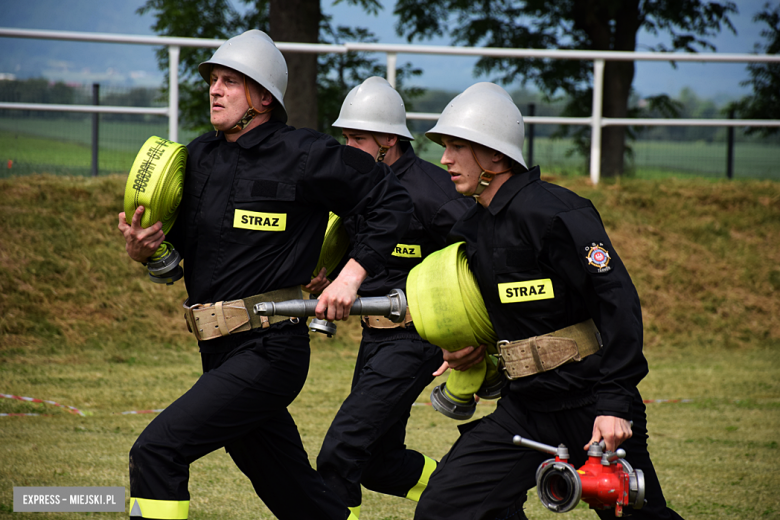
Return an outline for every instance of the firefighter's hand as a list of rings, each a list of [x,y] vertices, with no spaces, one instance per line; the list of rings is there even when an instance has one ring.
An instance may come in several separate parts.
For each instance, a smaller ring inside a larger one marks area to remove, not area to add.
[[[316,295],[322,293],[324,289],[328,287],[331,282],[326,278],[327,268],[323,267],[318,275],[311,280],[304,288],[309,292]]]
[[[479,363],[485,358],[486,346],[481,345],[476,348],[472,346],[466,347],[455,352],[451,352],[442,348],[442,352],[444,361],[440,368],[433,373],[434,377],[441,375],[449,368],[459,371],[464,371],[474,366]]]
[[[338,276],[322,293],[319,297],[315,313],[318,319],[337,320],[346,320],[349,315],[349,311],[357,296],[357,292],[367,274],[364,268],[354,259],[350,259]]]
[[[147,228],[141,227],[141,218],[145,209],[143,206],[139,206],[135,211],[132,217],[131,224],[127,225],[125,212],[119,213],[119,220],[118,229],[123,235],[126,241],[126,250],[129,257],[134,260],[142,263],[147,261],[150,256],[156,251],[165,238],[162,228],[162,223],[158,222]]]
[[[624,419],[612,416],[599,416],[595,419],[591,439],[584,448],[586,451],[594,442],[599,443],[602,439],[604,440],[608,451],[615,451],[621,444],[632,436],[632,432],[631,423]]]

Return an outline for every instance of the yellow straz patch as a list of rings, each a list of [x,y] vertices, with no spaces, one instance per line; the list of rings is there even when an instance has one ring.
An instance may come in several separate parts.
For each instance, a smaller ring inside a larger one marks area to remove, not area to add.
[[[234,215],[233,227],[245,229],[265,231],[285,231],[286,227],[286,214],[274,213],[265,213],[240,210],[236,209]]]
[[[415,245],[397,244],[393,252],[392,251],[392,256],[411,258],[421,258],[421,246]]]
[[[539,279],[535,280],[517,282],[503,283],[498,284],[498,289],[501,303],[511,303],[533,301],[547,299],[554,299],[554,294],[551,279]]]

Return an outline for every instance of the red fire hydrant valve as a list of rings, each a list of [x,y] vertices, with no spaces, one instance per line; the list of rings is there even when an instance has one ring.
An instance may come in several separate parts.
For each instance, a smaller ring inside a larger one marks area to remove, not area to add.
[[[555,455],[555,459],[549,459],[541,464],[536,473],[537,491],[542,504],[548,509],[555,512],[568,512],[575,508],[580,500],[586,503],[593,509],[603,510],[615,508],[615,517],[623,517],[623,507],[630,506],[636,509],[641,509],[645,502],[645,484],[643,471],[633,468],[625,459],[625,451],[619,448],[616,452],[604,451],[603,443],[591,445],[588,451],[588,461],[578,470],[568,463],[569,455],[568,449],[563,444],[555,447],[529,440],[516,435],[513,439],[514,444]]]

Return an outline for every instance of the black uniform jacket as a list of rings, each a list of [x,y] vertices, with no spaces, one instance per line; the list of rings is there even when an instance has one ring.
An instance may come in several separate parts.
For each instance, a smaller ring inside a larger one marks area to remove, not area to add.
[[[276,121],[269,121],[244,134],[234,143],[227,142],[223,134],[207,133],[188,144],[188,156],[181,211],[168,238],[183,256],[185,279],[190,303],[203,303],[242,298],[277,289],[309,283],[320,252],[330,210],[343,217],[364,214],[367,220],[350,255],[371,274],[381,272],[391,251],[408,225],[412,210],[412,201],[387,167],[375,163],[369,155],[359,150],[342,146],[334,139],[309,129],[295,129]]]
[[[391,167],[403,187],[410,193],[414,206],[414,212],[408,228],[395,246],[384,270],[366,278],[359,291],[361,296],[380,296],[388,294],[392,289],[399,288],[405,290],[408,273],[427,256],[447,245],[447,237],[453,225],[475,203],[472,198],[463,196],[457,192],[447,171],[417,157],[410,143],[401,142],[403,154]],[[365,216],[359,215],[344,222],[352,243],[361,238],[357,230],[365,227]]]
[[[641,310],[637,293],[629,275],[611,243],[598,213],[591,202],[562,187],[541,181],[538,167],[527,173],[512,176],[498,191],[487,208],[476,204],[453,229],[451,241],[466,240],[469,264],[478,281],[482,295],[499,340],[518,340],[551,332],[592,318],[601,333],[604,345],[600,351],[576,363],[570,363],[553,370],[512,381],[507,398],[521,400],[524,405],[540,411],[565,409],[595,402],[598,414],[630,418],[632,393],[649,368],[642,353],[643,337]]]

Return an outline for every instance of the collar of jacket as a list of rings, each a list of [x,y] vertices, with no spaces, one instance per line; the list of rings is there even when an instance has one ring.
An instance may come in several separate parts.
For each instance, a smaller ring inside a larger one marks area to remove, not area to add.
[[[249,149],[257,146],[266,139],[286,125],[277,120],[272,119],[259,125],[240,137],[235,143],[244,149]],[[225,140],[223,131],[211,134],[211,139],[216,140]]]
[[[402,154],[399,158],[390,168],[399,178],[413,165],[417,157],[410,142],[406,141],[402,141],[399,143]]]
[[[498,213],[513,199],[515,195],[529,184],[540,180],[540,170],[538,166],[527,172],[520,174],[513,174],[497,191],[487,209],[494,216]]]

